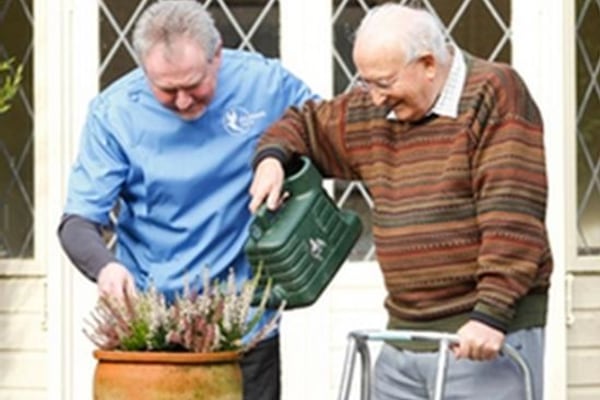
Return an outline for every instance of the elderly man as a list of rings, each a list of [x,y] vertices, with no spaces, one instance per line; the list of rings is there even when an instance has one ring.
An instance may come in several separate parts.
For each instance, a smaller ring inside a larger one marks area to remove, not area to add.
[[[510,66],[478,59],[447,43],[436,19],[426,11],[389,3],[371,9],[359,26],[353,51],[354,62],[364,85],[323,103],[308,102],[304,107],[290,109],[281,120],[270,127],[260,141],[254,160],[256,170],[251,189],[251,211],[266,201],[268,208],[278,207],[285,167],[289,169],[297,155],[308,155],[325,176],[362,181],[373,198],[373,231],[377,257],[388,293],[385,303],[391,329],[433,330],[457,332],[460,339],[449,365],[445,395],[446,399],[523,399],[523,380],[518,368],[498,351],[506,340],[520,351],[534,373],[535,399],[542,400],[544,330],[552,259],[545,227],[547,189],[541,116],[523,81]],[[428,399],[433,387],[437,355],[429,347],[415,344],[405,350],[392,343],[384,345],[375,366],[374,396],[378,399]]]

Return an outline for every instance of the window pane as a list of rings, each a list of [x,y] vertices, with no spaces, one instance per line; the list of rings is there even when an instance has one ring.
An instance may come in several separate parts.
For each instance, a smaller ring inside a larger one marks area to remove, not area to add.
[[[34,157],[33,118],[33,58],[32,45],[33,39],[32,18],[32,0],[0,0],[0,62],[14,57],[14,65],[23,64],[23,81],[17,94],[12,100],[10,109],[0,115],[0,258],[29,258],[33,257],[34,192],[33,183]],[[0,76],[0,85],[4,84],[5,75]]]
[[[600,35],[600,3],[595,1],[577,0],[576,24],[577,30],[576,38],[577,70],[577,197],[578,211],[577,218],[578,238],[578,253],[582,255],[600,255],[600,43],[598,39]]]

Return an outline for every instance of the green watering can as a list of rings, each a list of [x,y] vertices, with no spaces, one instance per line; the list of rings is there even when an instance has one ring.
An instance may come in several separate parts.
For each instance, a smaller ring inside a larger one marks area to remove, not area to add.
[[[261,276],[255,295],[253,304],[257,305],[270,278],[272,286],[271,293],[267,303],[268,308],[278,308],[285,299],[287,309],[309,306],[316,301],[340,268],[358,239],[362,230],[362,224],[357,214],[351,211],[339,209],[322,187],[322,177],[307,157],[301,157],[301,169],[285,178],[284,191],[290,194],[278,211],[270,212],[264,205],[259,208],[250,227],[249,237],[244,249],[255,274],[261,267]]]

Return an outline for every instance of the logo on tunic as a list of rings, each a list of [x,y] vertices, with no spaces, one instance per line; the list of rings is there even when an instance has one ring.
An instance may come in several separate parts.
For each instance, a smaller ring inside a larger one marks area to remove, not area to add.
[[[223,126],[228,133],[233,136],[244,136],[248,134],[259,119],[266,117],[266,111],[260,111],[252,113],[241,107],[235,106],[226,111],[223,117]]]

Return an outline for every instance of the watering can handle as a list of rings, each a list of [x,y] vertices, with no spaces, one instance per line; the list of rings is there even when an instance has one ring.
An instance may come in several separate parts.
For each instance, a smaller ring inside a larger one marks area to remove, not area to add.
[[[284,208],[287,201],[294,195],[300,195],[307,190],[311,190],[316,187],[320,188],[322,180],[321,176],[313,165],[308,157],[302,155],[302,166],[300,170],[291,176],[286,177],[283,183],[282,194],[287,194],[284,198],[283,202],[277,210],[272,211],[267,208],[266,203],[260,205],[255,214],[255,218],[251,228],[251,236],[256,240],[260,239],[265,231],[271,227],[279,212]]]
[[[309,158],[305,156],[301,156],[301,168],[291,175],[286,177],[283,183],[282,191],[290,194],[288,195],[300,195],[305,192],[313,190],[315,188],[320,188],[322,181],[322,177]]]
[[[276,217],[278,210],[272,211],[268,209],[266,203],[263,203],[258,209],[255,214],[253,223],[252,224],[251,234],[253,238],[257,240],[262,237],[263,233],[271,227],[273,221]]]

